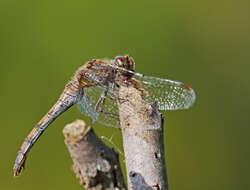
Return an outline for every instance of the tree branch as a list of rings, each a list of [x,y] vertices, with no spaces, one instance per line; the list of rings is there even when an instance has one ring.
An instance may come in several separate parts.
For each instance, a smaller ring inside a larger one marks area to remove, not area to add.
[[[142,99],[141,94],[142,92],[132,87],[128,87],[120,86],[118,105],[123,138],[123,142],[125,154],[126,167],[128,180],[129,190],[168,190],[168,185],[166,167],[164,152],[163,121],[162,117],[157,108],[157,104],[151,105]],[[73,168],[80,182],[87,190],[108,189],[126,189],[118,159],[118,155],[114,150],[107,147],[95,134],[91,127],[86,127],[83,121],[78,120],[66,126],[63,131],[65,138],[65,142],[69,150],[71,156],[74,163]]]
[[[120,166],[118,157],[118,153],[106,146],[96,135],[91,127],[86,127],[85,124],[82,120],[78,120],[74,122],[65,126],[63,133],[65,137],[65,143],[69,151],[73,161],[73,169],[82,186],[88,190],[120,190],[118,189],[125,190],[126,188]]]
[[[142,99],[141,92],[134,88],[121,86],[119,94],[119,99],[118,104],[123,138],[123,142],[128,180],[128,189],[146,189],[167,190],[168,186],[164,150],[163,124],[163,120],[157,108],[157,104],[153,105],[150,105]]]

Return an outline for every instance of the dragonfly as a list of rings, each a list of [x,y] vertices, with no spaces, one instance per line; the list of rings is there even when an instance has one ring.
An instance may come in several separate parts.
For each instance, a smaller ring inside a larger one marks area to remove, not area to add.
[[[195,101],[196,96],[194,91],[191,87],[184,83],[177,81],[148,76],[135,72],[135,63],[132,57],[126,55],[124,56],[117,56],[113,59],[94,59],[89,61],[78,69],[70,81],[66,85],[63,91],[57,101],[35,126],[25,139],[18,152],[13,169],[14,173],[14,176],[19,176],[24,167],[27,155],[30,150],[42,134],[55,119],[75,104],[77,104],[78,108],[81,113],[90,117],[93,123],[98,122],[104,125],[118,128],[120,127],[118,103],[119,99],[119,88],[122,86],[131,86],[139,90],[142,96],[147,102],[152,103],[158,102],[158,110],[175,110],[188,109]]]

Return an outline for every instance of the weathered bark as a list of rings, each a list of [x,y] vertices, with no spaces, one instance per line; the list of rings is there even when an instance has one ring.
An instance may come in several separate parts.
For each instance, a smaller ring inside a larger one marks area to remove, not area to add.
[[[73,161],[73,169],[82,186],[88,190],[118,190],[120,189],[125,190],[126,188],[120,167],[119,163],[118,154],[112,149],[106,146],[96,135],[91,127],[86,127],[84,121],[78,120],[64,127],[63,133],[65,137],[65,143],[69,151]]]
[[[125,87],[121,86],[119,94],[119,99],[118,104],[123,138],[123,142],[128,182],[128,189],[144,189],[167,190],[168,188],[166,168],[164,153],[163,121],[162,117],[157,108],[157,104],[151,105],[142,99],[141,92],[132,87]]]
[[[118,106],[123,137],[123,141],[128,182],[128,189],[133,190],[168,190],[168,184],[164,152],[163,121],[162,117],[157,108],[157,104],[151,105],[142,99],[141,94],[142,92],[132,87],[127,87],[121,86],[119,94]],[[84,121],[77,121],[64,127],[65,142],[68,148],[74,163],[73,168],[81,184],[88,190],[105,189],[126,189],[118,159],[118,155],[114,150],[109,148],[98,138],[90,127],[85,127]]]

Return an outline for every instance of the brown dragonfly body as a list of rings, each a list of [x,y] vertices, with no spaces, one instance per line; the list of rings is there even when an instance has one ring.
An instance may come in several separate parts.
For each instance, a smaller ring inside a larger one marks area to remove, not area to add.
[[[56,118],[68,109],[75,104],[80,105],[80,109],[82,113],[91,117],[93,122],[98,121],[104,125],[117,126],[119,125],[119,114],[117,114],[117,110],[116,102],[119,98],[118,93],[120,85],[126,85],[130,84],[137,88],[143,92],[147,92],[147,97],[144,98],[150,102],[157,101],[160,105],[159,110],[166,110],[187,109],[195,102],[195,93],[190,87],[183,83],[166,79],[161,79],[154,77],[147,77],[134,71],[134,62],[132,58],[128,56],[118,56],[112,60],[98,59],[90,61],[78,69],[70,82],[68,83],[57,101],[47,113],[35,126],[26,138],[21,146],[17,156],[13,170],[14,170],[14,176],[18,176],[24,167],[25,162],[28,152],[45,130]]]
[[[92,60],[87,63],[76,72],[72,80],[66,85],[64,90],[60,96],[58,100],[42,119],[39,121],[26,138],[21,146],[17,156],[13,170],[14,170],[14,176],[18,176],[24,166],[27,155],[28,152],[44,131],[56,118],[68,109],[79,101],[84,93],[83,88],[92,87],[98,85],[102,86],[109,82],[114,81],[116,76],[117,72],[113,67],[108,66],[110,62],[106,60]],[[126,57],[127,61],[133,61],[127,57]],[[127,77],[123,76],[127,79],[129,75],[125,76]],[[119,58],[122,59],[123,57]],[[133,65],[130,66],[133,67]]]

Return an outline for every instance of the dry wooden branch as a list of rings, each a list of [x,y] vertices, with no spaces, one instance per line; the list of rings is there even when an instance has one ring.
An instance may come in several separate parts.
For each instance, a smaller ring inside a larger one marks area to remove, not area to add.
[[[118,154],[112,149],[106,146],[96,135],[91,127],[86,127],[84,121],[78,120],[64,127],[63,133],[65,137],[65,143],[69,151],[72,158],[74,164],[73,169],[82,186],[88,190],[118,190],[120,189],[125,190],[126,188],[123,177],[120,167],[119,163]]]
[[[126,167],[128,179],[128,189],[144,189],[167,190],[168,188],[166,168],[164,153],[163,127],[163,120],[157,108],[156,104],[152,106],[142,99],[141,92],[132,87],[125,87],[121,86],[119,94],[120,99],[118,103],[123,139],[123,143],[125,154]]]

